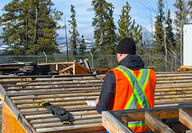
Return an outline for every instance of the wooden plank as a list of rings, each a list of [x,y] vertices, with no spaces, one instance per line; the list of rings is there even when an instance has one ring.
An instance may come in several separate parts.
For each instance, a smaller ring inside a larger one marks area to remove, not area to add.
[[[44,113],[43,113],[36,114],[26,115],[25,116],[26,119],[31,122],[31,121],[36,120],[44,119],[51,118],[55,118],[55,116],[51,115],[53,114],[48,113],[48,111]],[[84,117],[86,114],[86,116],[89,115],[101,115],[95,110],[85,110],[81,111],[73,111],[75,112],[70,111],[70,113],[74,116],[72,117],[77,116]]]
[[[158,133],[173,133],[175,132],[171,129],[157,118],[156,116],[149,111],[146,111],[145,114],[145,122],[149,128],[151,128],[153,132]]]
[[[180,68],[188,68],[192,69],[192,66],[180,66]]]
[[[80,82],[76,80],[67,80],[59,81],[45,82],[41,82],[27,83],[21,84],[23,83],[12,84],[14,85],[10,84],[12,85],[3,85],[4,88],[5,86],[6,90],[9,86],[9,89],[19,88],[23,89],[33,87],[40,87],[44,86],[57,85],[61,85],[66,86],[64,87],[70,86],[72,87],[75,83],[75,86],[90,85],[94,85],[95,83],[99,83],[97,84],[102,85],[103,81],[98,79],[93,78],[89,79],[77,79],[82,81]],[[92,83],[92,80],[94,84],[90,84]],[[88,83],[89,84],[84,84],[84,83]],[[83,82],[84,81],[86,82]],[[88,81],[90,82],[87,82]]]
[[[179,121],[191,130],[192,130],[192,119],[191,115],[192,117],[191,113],[186,109],[183,108],[179,109]]]
[[[91,92],[98,92],[99,90],[98,89],[94,90],[96,89],[78,90],[70,91],[62,90],[60,89],[59,91],[53,90],[55,91],[49,91],[51,95],[52,94],[60,94],[58,93],[62,94],[66,93],[64,94],[72,93],[76,93]],[[21,93],[11,93],[6,95],[9,96],[21,96],[36,95],[41,95],[45,94],[45,92],[41,93],[43,92],[33,92],[27,93],[29,92],[25,92]]]
[[[76,72],[75,68],[76,70],[75,66],[75,62],[73,62],[73,75],[77,74],[74,72]]]
[[[5,105],[7,104],[3,102],[3,104],[2,109],[3,107],[2,116],[2,133],[32,133],[32,131],[31,130],[27,130],[23,127],[24,126],[20,124],[12,111],[8,106],[9,105]]]
[[[109,112],[105,111],[103,111],[102,114],[102,124],[105,128],[105,129],[111,133],[132,133],[134,132],[117,119]]]
[[[62,64],[69,65],[73,63],[74,62],[55,62],[51,63],[41,63],[41,65],[49,65]]]
[[[49,133],[47,132],[52,133],[58,133],[58,131],[60,131],[59,133],[69,133],[67,132],[74,133],[84,133],[94,131],[102,131],[104,130],[101,124],[102,123],[94,123],[92,124],[80,125],[68,126],[64,126],[51,128],[47,128],[37,129],[37,132],[40,133]]]
[[[59,89],[45,89],[29,90],[13,91],[8,91],[8,95],[12,96],[17,95],[27,95],[40,94],[53,93],[57,92],[58,94],[58,92],[62,93],[73,92],[78,92],[78,90],[80,94],[82,90],[83,91],[96,91],[100,89],[97,87],[91,87],[89,88],[81,88],[75,89],[77,88],[65,89],[67,88]]]
[[[86,74],[90,74],[92,72],[90,70],[84,67],[80,64],[79,63],[75,63],[75,74],[84,74],[82,73]]]
[[[93,120],[98,119],[100,119],[99,123],[100,121],[101,123],[101,115],[99,114],[86,114],[84,115],[79,115],[77,116],[73,115],[74,121],[75,122],[74,125],[76,123],[77,125],[77,121],[82,120],[88,120],[95,119]],[[42,119],[38,118],[34,119],[36,120],[31,120],[30,123],[33,124],[42,124],[49,123],[60,122],[61,123],[59,119],[54,116],[49,117],[51,116],[47,117],[48,118],[40,118]],[[46,115],[45,113],[44,115]]]

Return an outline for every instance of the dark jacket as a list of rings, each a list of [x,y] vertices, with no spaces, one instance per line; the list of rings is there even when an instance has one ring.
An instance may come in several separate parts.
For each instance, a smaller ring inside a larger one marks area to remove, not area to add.
[[[97,112],[102,113],[100,112],[105,111],[109,110],[110,100],[113,95],[115,92],[116,83],[115,76],[113,72],[110,72],[105,76],[103,85],[101,91],[99,99],[99,102],[96,107]],[[142,60],[139,56],[133,55],[129,55],[126,57],[118,63],[118,65],[122,65],[130,69],[135,70],[144,68],[144,64]]]

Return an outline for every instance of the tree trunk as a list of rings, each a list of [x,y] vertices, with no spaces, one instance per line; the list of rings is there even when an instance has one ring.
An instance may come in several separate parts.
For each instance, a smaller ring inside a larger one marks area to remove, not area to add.
[[[166,39],[167,41],[166,30],[164,27],[164,41],[165,55],[165,68],[167,72],[167,64],[168,60],[167,62],[168,58],[167,60],[168,56],[167,43]]]
[[[38,11],[39,13],[38,5],[38,1],[36,1],[35,6],[36,7],[35,10],[35,26],[34,39],[34,45],[37,45],[38,35],[37,37],[38,31]],[[34,54],[38,54],[35,52],[37,52],[35,48],[34,50]]]

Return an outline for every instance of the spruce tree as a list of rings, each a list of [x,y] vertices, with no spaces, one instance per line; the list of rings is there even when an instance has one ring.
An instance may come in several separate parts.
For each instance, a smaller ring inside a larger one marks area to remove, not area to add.
[[[81,55],[84,55],[85,54],[86,46],[85,40],[83,35],[82,34],[82,39],[79,45],[79,50],[78,51],[80,52],[77,52]]]
[[[24,1],[16,0],[12,0],[9,4],[4,7],[5,12],[0,19],[1,25],[5,27],[3,33],[1,37],[4,41],[4,43],[10,45],[12,50],[8,52],[11,54],[42,54],[43,51],[48,54],[52,54],[59,51],[57,47],[56,41],[56,37],[59,35],[55,32],[58,28],[58,26],[57,21],[60,20],[62,13],[53,8],[54,4],[49,0],[22,0]]]
[[[189,8],[189,12],[191,20],[192,18],[192,0],[189,0],[188,2]]]
[[[94,36],[95,42],[95,46],[92,50],[92,52],[96,53],[109,54],[115,54],[116,41],[115,26],[114,22],[113,21],[113,12],[114,8],[112,4],[107,2],[104,0],[93,0],[92,3],[95,14],[95,18],[94,16],[92,25],[95,27]]]
[[[180,51],[180,55],[182,55],[183,51],[183,30],[184,24],[188,22],[188,18],[187,17],[189,13],[189,9],[186,1],[184,0],[176,0],[176,1],[174,5],[176,9],[175,14],[175,18],[174,22],[176,27],[176,39],[177,47],[179,47]],[[182,64],[182,57],[180,57],[180,60]]]
[[[71,13],[72,13],[70,17],[71,17],[71,20],[69,21],[71,28],[72,29],[68,32],[71,34],[70,41],[70,47],[72,55],[77,55],[78,53],[77,45],[78,45],[77,41],[79,34],[77,30],[76,14],[75,8],[72,4],[71,6]]]
[[[166,38],[165,37],[166,41],[166,42],[168,50],[172,51],[175,47],[176,46],[176,42],[175,37],[173,31],[172,23],[171,14],[170,10],[168,10],[167,17],[165,22],[166,26],[165,24]]]
[[[23,54],[28,45],[28,43],[25,35],[27,35],[26,31],[24,28],[24,27],[26,24],[26,22],[21,20],[26,20],[24,16],[22,11],[22,7],[23,3],[18,0],[12,0],[11,2],[4,6],[3,10],[4,12],[0,19],[0,24],[3,28],[3,33],[1,34],[0,39],[3,39],[3,42],[11,47],[11,49],[10,53],[15,54]]]
[[[119,25],[118,32],[119,30],[118,39],[119,41],[125,38],[133,38],[137,44],[142,42],[142,30],[141,26],[137,25],[136,24],[135,20],[132,20],[131,15],[130,17],[130,12],[131,8],[128,2],[126,2],[126,5],[122,7],[120,18],[118,22],[118,27]]]
[[[163,0],[159,0],[158,3],[158,13],[156,18],[155,27],[155,36],[154,34],[155,41],[154,54],[159,54],[164,53],[165,49],[164,48],[164,22],[165,16],[164,18],[164,13],[163,8],[164,10],[164,5]]]

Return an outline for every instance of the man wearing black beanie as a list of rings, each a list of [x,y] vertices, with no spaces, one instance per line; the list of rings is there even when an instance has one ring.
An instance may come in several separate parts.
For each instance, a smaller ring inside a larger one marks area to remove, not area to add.
[[[136,54],[136,47],[133,39],[129,38],[126,38],[119,42],[119,43],[117,47],[117,57],[118,65],[116,68],[112,69],[106,74],[99,99],[96,99],[96,108],[99,113],[103,111],[112,110],[120,110],[135,109],[139,109],[149,107],[154,107],[154,97],[156,82],[156,76],[154,70],[145,68],[142,59],[138,56]],[[134,122],[128,123],[129,128],[135,132],[139,133],[144,132],[149,132],[150,130],[143,121],[137,121],[139,122]]]

